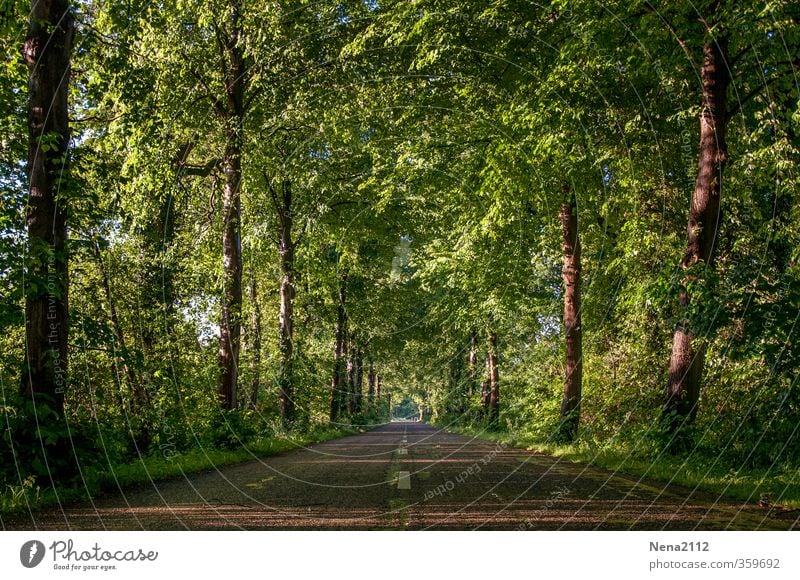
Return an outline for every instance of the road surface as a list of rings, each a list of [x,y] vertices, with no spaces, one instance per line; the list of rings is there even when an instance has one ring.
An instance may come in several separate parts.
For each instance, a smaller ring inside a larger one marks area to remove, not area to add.
[[[405,529],[416,530],[621,530],[800,529],[796,513],[775,515],[756,505],[619,474],[444,431],[423,423],[395,422],[367,432],[287,452],[277,456],[108,494],[91,502],[3,519],[5,529],[112,530],[185,530],[256,529],[297,530],[334,529],[361,530]]]

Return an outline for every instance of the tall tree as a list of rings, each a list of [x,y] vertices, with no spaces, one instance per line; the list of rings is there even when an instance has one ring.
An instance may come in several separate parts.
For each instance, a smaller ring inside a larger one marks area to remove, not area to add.
[[[346,395],[347,372],[346,363],[347,319],[346,305],[348,276],[346,271],[339,274],[336,296],[336,311],[337,315],[335,327],[334,362],[331,385],[331,397],[330,418],[331,422],[337,422],[345,409]],[[378,393],[380,389],[378,385]]]
[[[354,372],[353,399],[353,413],[356,414],[360,413],[362,409],[363,387],[363,365],[364,357],[362,345],[357,344],[354,355],[354,363],[355,367]]]
[[[25,367],[23,374],[23,391],[29,398],[44,395],[58,413],[63,412],[67,375],[68,339],[68,284],[67,208],[69,153],[69,130],[68,97],[70,78],[70,61],[75,21],[68,0],[33,1],[31,5],[28,33],[23,48],[23,56],[29,69],[28,124],[28,184],[30,193],[27,214],[29,290],[26,299]]]
[[[375,373],[374,362],[371,356],[368,356],[368,372],[367,376],[368,392],[368,405],[370,409],[374,409],[375,397],[376,375]]]
[[[261,327],[261,311],[258,299],[257,286],[255,272],[251,275],[249,294],[250,305],[252,309],[251,315],[250,336],[250,349],[252,356],[251,361],[252,371],[251,386],[249,400],[249,407],[254,410],[257,406],[260,391],[261,373],[261,350],[262,346]]]
[[[491,329],[488,333],[488,346],[487,359],[489,375],[488,382],[488,399],[487,403],[488,409],[488,421],[490,426],[494,427],[498,426],[500,405],[499,363],[497,334],[495,330]]]
[[[562,275],[564,287],[564,307],[563,320],[565,335],[566,359],[564,385],[561,409],[561,436],[568,441],[572,441],[576,437],[580,414],[583,357],[582,348],[581,305],[581,249],[579,237],[576,198],[571,188],[566,187],[569,200],[561,205],[559,217],[561,222],[563,241],[563,262]]]
[[[471,328],[469,336],[468,359],[468,381],[467,396],[471,398],[477,389],[478,365],[478,349],[477,332]]]
[[[226,25],[214,25],[214,32],[218,39],[220,58],[223,63],[224,100],[215,100],[216,109],[224,124],[225,144],[222,162],[224,180],[222,204],[223,226],[222,242],[223,256],[223,288],[220,331],[218,395],[223,408],[234,409],[237,405],[238,374],[241,332],[242,306],[242,265],[241,210],[242,158],[245,137],[244,133],[245,101],[248,79],[248,73],[240,40],[241,32],[241,3],[237,0],[231,0],[228,6]]]
[[[281,276],[279,289],[280,297],[279,322],[279,362],[278,377],[280,408],[281,417],[284,424],[289,425],[294,421],[295,405],[293,389],[293,345],[295,283],[295,255],[298,241],[293,238],[294,212],[291,181],[283,180],[278,191],[270,180],[268,184],[278,219],[278,228],[277,237]]]
[[[770,86],[793,74],[793,68],[800,62],[792,52],[797,46],[792,36],[788,45],[776,45],[773,39],[789,21],[784,3],[732,12],[728,1],[716,0],[691,8],[658,9],[649,2],[643,3],[680,48],[689,72],[695,77],[699,71],[699,81],[695,94],[699,105],[697,169],[689,205],[685,252],[679,264],[684,274],[679,288],[677,322],[673,335],[663,416],[667,431],[677,436],[681,429],[694,421],[699,401],[707,347],[714,326],[707,315],[719,290],[714,289],[715,263],[720,250],[720,232],[724,223],[721,201],[726,168],[729,162],[728,135],[731,119],[754,99],[770,90]],[[732,105],[729,90],[735,80],[738,94]],[[783,53],[787,48],[791,52],[773,57],[774,52]]]
[[[687,273],[680,292],[680,306],[688,310],[691,300],[690,285],[697,280],[695,273],[698,268],[713,268],[720,223],[720,197],[724,169],[728,159],[726,136],[728,119],[727,100],[731,76],[728,53],[728,39],[724,34],[712,36],[703,46],[703,59],[700,71],[702,86],[699,119],[699,152],[697,176],[691,199],[687,229],[687,248],[680,265]],[[684,423],[693,421],[699,399],[706,345],[697,343],[696,331],[684,318],[676,328],[673,336],[666,401],[664,411],[671,432],[676,432]]]
[[[352,416],[355,412],[356,404],[356,398],[355,391],[356,387],[357,365],[357,346],[355,333],[350,332],[347,340],[345,353],[347,362],[346,369],[346,406],[348,414]]]
[[[482,412],[486,417],[488,414],[489,404],[490,400],[491,378],[491,353],[487,351],[482,378],[480,393],[480,403]]]
[[[117,345],[118,355],[114,363],[122,367],[124,378],[128,391],[133,394],[134,406],[137,410],[143,408],[147,402],[147,394],[144,390],[142,382],[137,378],[134,368],[130,363],[129,351],[126,338],[118,314],[117,302],[114,296],[109,275],[103,260],[99,241],[93,240],[93,254],[99,270],[104,297],[108,306],[108,315]]]

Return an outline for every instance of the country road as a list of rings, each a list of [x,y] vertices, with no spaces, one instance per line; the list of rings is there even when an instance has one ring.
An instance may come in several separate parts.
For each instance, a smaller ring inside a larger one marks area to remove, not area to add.
[[[800,528],[796,514],[785,519],[769,515],[756,505],[743,505],[735,500],[622,475],[447,432],[420,423],[396,422],[366,432],[263,459],[103,496],[91,504],[81,504],[3,519],[4,529],[115,530],[188,530],[253,529],[301,530],[332,529],[363,530],[398,529],[424,530],[479,529],[485,530],[726,529],[744,530]]]

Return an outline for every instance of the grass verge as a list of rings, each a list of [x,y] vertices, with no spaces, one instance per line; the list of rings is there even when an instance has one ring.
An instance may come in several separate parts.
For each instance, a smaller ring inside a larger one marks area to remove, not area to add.
[[[365,429],[318,428],[305,433],[287,433],[248,442],[239,449],[230,450],[198,445],[182,453],[164,454],[157,452],[124,464],[108,465],[106,469],[94,468],[83,472],[83,485],[66,489],[41,489],[33,484],[33,479],[28,479],[23,486],[9,486],[0,496],[0,513],[7,514],[45,508],[61,504],[85,501],[104,492],[128,488],[153,482],[217,469],[226,466],[271,456],[311,444],[336,439]]]
[[[483,427],[469,426],[456,426],[448,424],[447,429],[465,435],[494,441],[563,459],[603,468],[623,474],[679,485],[754,503],[766,498],[773,506],[791,509],[800,509],[800,468],[762,469],[745,469],[733,470],[720,465],[710,466],[711,462],[701,458],[688,459],[678,456],[663,455],[658,458],[637,456],[636,452],[624,447],[607,447],[580,442],[570,445],[561,445],[542,441],[516,433],[490,431]]]

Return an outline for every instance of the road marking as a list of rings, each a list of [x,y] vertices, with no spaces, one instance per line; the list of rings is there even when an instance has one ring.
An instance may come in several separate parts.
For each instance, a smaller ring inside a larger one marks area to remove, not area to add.
[[[398,449],[398,454],[401,455],[406,455],[408,454],[408,450],[406,448],[402,448],[402,447]]]
[[[410,471],[399,471],[398,476],[398,489],[406,489],[410,490],[411,488]]]

